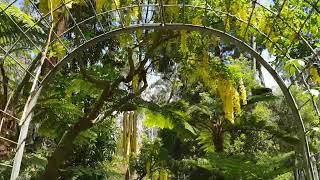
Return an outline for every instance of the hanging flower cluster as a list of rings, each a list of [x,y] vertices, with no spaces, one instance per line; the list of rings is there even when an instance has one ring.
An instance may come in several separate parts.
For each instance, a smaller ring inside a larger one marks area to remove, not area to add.
[[[217,81],[217,91],[223,103],[224,113],[224,117],[232,123],[234,123],[234,118],[235,114],[239,114],[241,110],[240,101],[240,96],[238,92],[230,80],[220,79],[221,80]]]
[[[320,70],[317,64],[313,64],[315,65],[312,65],[309,71],[310,71],[310,75],[313,82],[318,83],[320,83],[320,81],[319,70]]]

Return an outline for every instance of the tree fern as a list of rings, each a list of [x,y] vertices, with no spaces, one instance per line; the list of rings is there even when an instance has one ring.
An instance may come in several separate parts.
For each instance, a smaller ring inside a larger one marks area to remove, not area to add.
[[[37,24],[35,20],[30,16],[22,11],[18,8],[14,6],[13,5],[7,8],[8,4],[6,3],[0,3],[0,11],[1,11],[5,10],[4,13],[0,14],[0,46],[7,46],[11,44],[17,40],[18,38],[22,38],[20,44],[25,46],[26,45],[30,46],[32,45],[31,41],[35,42],[33,43],[38,43],[42,41],[45,37],[44,28],[40,26],[42,25]],[[25,35],[20,31],[25,31],[29,30],[25,34]],[[21,29],[21,30],[16,26],[18,25]]]
[[[164,128],[171,129],[175,126],[174,125],[172,121],[168,118],[167,118],[161,114],[160,113],[156,113],[148,110],[145,110],[145,114],[146,118],[145,118],[143,123],[145,126],[150,128],[155,127],[162,129]]]
[[[207,131],[201,131],[199,134],[199,135],[196,140],[198,141],[198,145],[200,145],[200,148],[205,152],[209,153],[213,153],[215,150],[213,142],[213,138],[211,133]]]
[[[198,167],[200,167],[209,171],[213,171],[217,172],[222,175],[227,179],[273,179],[280,175],[291,171],[294,165],[294,153],[292,152],[276,155],[271,155],[261,154],[257,159],[253,160],[249,159],[243,155],[227,155],[215,153],[210,154],[207,158],[200,158],[196,160],[185,160],[188,162]]]
[[[148,127],[157,127],[163,129],[175,129],[178,131],[184,132],[185,131],[192,134],[196,134],[196,129],[187,122],[191,119],[190,115],[185,111],[184,107],[184,102],[178,102],[172,103],[168,105],[162,106],[163,107],[157,105],[150,102],[142,101],[140,101],[139,104],[140,107],[145,109],[145,113],[146,119],[145,117],[144,125]]]

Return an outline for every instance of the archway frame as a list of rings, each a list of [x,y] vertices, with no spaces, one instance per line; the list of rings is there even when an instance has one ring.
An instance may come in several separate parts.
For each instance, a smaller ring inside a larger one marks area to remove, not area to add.
[[[221,38],[226,41],[238,46],[241,49],[254,57],[271,75],[277,83],[285,97],[292,112],[296,122],[299,126],[299,139],[302,140],[302,145],[304,156],[304,161],[308,167],[312,166],[309,161],[310,157],[310,152],[308,142],[306,135],[306,130],[302,119],[296,103],[292,95],[284,81],[272,67],[261,55],[248,45],[244,43],[240,40],[224,32],[215,29],[202,26],[198,26],[185,24],[145,24],[123,28],[117,29],[101,35],[83,44],[78,48],[60,61],[43,80],[40,84],[38,88],[40,89],[47,84],[54,75],[62,66],[70,60],[76,57],[78,53],[87,48],[95,44],[108,38],[109,37],[118,35],[122,33],[128,33],[136,30],[147,29],[161,30],[165,29],[176,30],[185,30],[206,32],[210,34],[215,35]]]
[[[312,161],[311,163],[308,141],[305,127],[296,103],[289,89],[292,86],[287,86],[282,79],[270,64],[262,58],[260,53],[259,53],[242,40],[231,35],[226,32],[203,25],[199,25],[182,23],[166,23],[163,21],[160,23],[146,23],[134,25],[124,26],[123,20],[119,18],[122,27],[111,30],[95,37],[89,40],[85,39],[84,43],[70,51],[67,47],[63,44],[68,53],[44,78],[41,82],[37,83],[37,88],[32,91],[30,96],[31,100],[35,104],[41,90],[50,80],[58,70],[78,53],[96,43],[109,37],[123,33],[128,33],[140,29],[153,29],[157,30],[162,29],[199,31],[204,32],[218,36],[224,40],[232,43],[236,45],[245,52],[252,55],[272,76],[279,86],[285,97],[299,127],[299,137],[302,141],[301,150],[304,158],[306,175],[308,175],[308,179],[314,179],[316,178],[313,172]],[[270,34],[266,34],[250,23],[251,17],[246,21],[238,17],[227,12],[222,12],[216,11],[206,5],[204,6],[196,6],[183,4],[171,5],[165,5],[162,3],[157,4],[135,5],[121,7],[100,13],[95,12],[95,16],[92,16],[80,22],[75,22],[75,25],[67,30],[59,36],[55,33],[56,39],[50,42],[50,45],[56,41],[61,42],[60,37],[77,27],[81,33],[80,25],[91,19],[110,13],[116,13],[121,14],[124,10],[143,6],[146,7],[157,7],[160,11],[167,7],[198,8],[204,10],[207,16],[207,12],[219,13],[223,15],[232,17],[245,24],[256,31],[268,41],[269,41],[286,56],[287,55],[289,48],[285,51],[269,38]],[[16,161],[16,159],[22,158],[23,152],[23,147],[24,140],[27,135],[28,126],[32,118],[31,114],[27,113],[25,117],[21,117],[21,133],[19,139],[17,153],[13,167],[12,174],[17,177],[20,168],[21,160]],[[287,23],[287,25],[302,41],[311,51],[315,56],[316,54],[310,45],[300,33],[301,30],[305,23],[309,19],[306,19],[302,26],[297,31]],[[19,39],[7,50],[1,47],[1,49],[5,54],[3,61],[8,57],[10,57],[10,50],[21,40]],[[282,7],[277,14],[266,7],[260,4],[260,6],[273,13],[276,17],[285,22],[280,15]],[[40,14],[41,18],[35,25],[38,23],[50,24],[45,20],[49,13],[44,16]],[[16,0],[9,4],[7,8],[1,10],[0,14],[6,13],[6,9],[10,7]],[[62,3],[61,6],[57,7],[54,11],[58,10],[62,7],[67,5],[69,3]],[[34,42],[30,39],[28,40],[34,44],[35,48],[41,49],[41,47],[36,46]],[[20,27],[20,31],[27,37],[26,31],[23,31]],[[25,72],[35,77],[32,73],[25,69]],[[32,106],[26,108],[31,112]],[[313,5],[312,10],[317,10]],[[249,14],[253,14],[254,8],[252,8],[252,12]],[[10,19],[16,24],[14,20]],[[31,0],[29,1],[34,5]]]

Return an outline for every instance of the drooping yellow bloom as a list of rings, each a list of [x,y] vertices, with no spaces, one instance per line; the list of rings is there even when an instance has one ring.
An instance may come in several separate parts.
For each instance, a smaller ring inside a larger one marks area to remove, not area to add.
[[[245,87],[243,83],[242,78],[239,82],[239,90],[240,98],[242,105],[246,105],[247,103],[247,96]]]
[[[181,33],[181,46],[180,44],[181,52],[184,54],[182,55],[186,55],[187,51],[188,53],[187,40],[187,32],[184,30],[183,30],[179,33]]]
[[[313,66],[310,68],[310,74],[312,81],[316,83],[320,83],[320,78],[317,67]]]
[[[230,21],[228,16],[227,15],[224,19],[225,31],[228,31],[226,32],[230,31]]]
[[[217,82],[217,90],[220,97],[223,103],[224,113],[224,117],[232,123],[234,123],[234,116],[235,114],[239,114],[241,110],[240,103],[240,96],[238,92],[233,85],[229,80],[221,79],[220,78]]]
[[[241,112],[240,99],[239,93],[235,90],[234,89],[233,104],[234,108],[234,112],[235,114],[239,114]]]

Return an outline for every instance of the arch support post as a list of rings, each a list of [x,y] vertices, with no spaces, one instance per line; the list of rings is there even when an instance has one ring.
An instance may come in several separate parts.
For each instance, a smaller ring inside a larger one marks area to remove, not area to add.
[[[27,135],[29,127],[31,121],[33,116],[33,112],[32,111],[37,102],[41,89],[38,89],[38,90],[32,93],[31,94],[29,98],[31,98],[30,99],[29,103],[26,104],[24,108],[23,114],[20,121],[21,121],[21,126],[20,133],[19,137],[13,166],[10,180],[16,180],[18,177],[20,171],[21,163],[23,157],[24,149],[26,142]]]
[[[319,178],[314,171],[314,165],[311,160],[311,155],[309,147],[309,143],[308,139],[306,135],[306,130],[301,116],[296,103],[288,87],[287,87],[282,79],[274,69],[257,53],[255,52],[250,53],[264,66],[274,79],[276,81],[284,95],[289,107],[291,110],[295,120],[297,122],[298,126],[298,138],[300,139],[301,143],[299,148],[298,148],[303,158],[304,170],[307,179],[310,180],[319,180]]]
[[[40,87],[38,83],[40,75],[45,56],[43,56],[41,60],[41,63],[37,70],[36,75],[33,81],[29,96],[24,107],[23,113],[20,120],[19,125],[20,127],[21,125],[20,133],[17,146],[13,167],[11,172],[11,176],[10,180],[15,180],[18,178],[20,170],[22,158],[23,158],[24,149],[26,142],[26,140],[30,123],[33,117],[33,109],[35,106],[42,89],[42,85]]]

